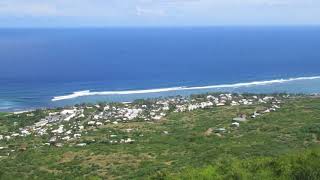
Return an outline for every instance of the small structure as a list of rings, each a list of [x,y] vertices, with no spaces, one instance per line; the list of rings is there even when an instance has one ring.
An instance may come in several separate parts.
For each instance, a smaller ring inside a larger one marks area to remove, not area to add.
[[[67,141],[70,140],[70,136],[66,136],[61,139]]]
[[[56,143],[55,146],[58,147],[63,147],[63,144],[61,143]]]
[[[216,130],[215,128],[215,133],[222,133],[226,132],[226,129],[224,128],[217,128]]]
[[[125,143],[132,143],[136,140],[133,140],[130,138],[129,138],[125,140]]]
[[[55,143],[57,141],[57,137],[54,136],[50,138],[49,142],[51,143]]]
[[[89,121],[87,124],[91,126],[95,125],[97,123],[94,121]]]
[[[58,129],[51,131],[52,133],[56,134],[60,134],[64,132],[64,126],[62,125],[60,125]]]
[[[233,118],[233,121],[238,122],[246,122],[247,120],[247,118],[245,114],[241,114],[239,117]]]
[[[266,110],[262,112],[264,114],[272,112],[270,110],[270,109],[266,109]]]
[[[103,125],[103,123],[99,122],[97,122],[96,125],[99,126]]]
[[[230,105],[232,106],[236,106],[240,105],[238,102],[234,101],[232,101]]]
[[[225,106],[225,103],[219,102],[221,103],[216,104],[216,106]]]
[[[251,119],[252,117],[253,119],[261,115],[262,114],[260,114],[256,111],[251,115]]]
[[[230,125],[233,127],[240,127],[240,123],[236,122],[234,122]]]
[[[75,146],[79,147],[83,147],[87,145],[86,143],[80,143]]]

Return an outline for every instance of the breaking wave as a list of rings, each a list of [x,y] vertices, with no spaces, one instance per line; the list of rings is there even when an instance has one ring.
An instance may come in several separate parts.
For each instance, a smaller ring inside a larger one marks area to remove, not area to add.
[[[183,87],[162,88],[157,89],[139,90],[134,90],[114,91],[92,92],[90,90],[82,91],[78,91],[68,95],[61,96],[57,96],[52,99],[52,101],[57,101],[71,99],[87,96],[93,96],[114,95],[121,95],[138,94],[159,93],[164,92],[188,90],[202,90],[206,89],[227,88],[231,88],[248,87],[253,86],[268,85],[273,84],[290,82],[294,81],[309,80],[320,79],[320,76],[313,76],[311,77],[303,77],[284,79],[280,79],[264,81],[256,81],[244,83],[226,84],[219,85],[215,85],[196,87],[189,87],[181,86]]]

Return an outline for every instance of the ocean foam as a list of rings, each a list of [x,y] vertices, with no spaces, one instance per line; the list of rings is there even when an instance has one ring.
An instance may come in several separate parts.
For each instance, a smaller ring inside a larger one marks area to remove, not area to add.
[[[90,92],[92,91],[89,90],[81,91],[74,92],[73,94],[62,96],[57,96],[52,99],[52,101],[58,101],[72,99],[80,97],[89,96],[93,96],[114,95],[119,95],[140,94],[156,93],[167,92],[177,91],[188,90],[202,90],[206,89],[227,88],[235,88],[244,87],[257,86],[266,85],[296,81],[307,80],[311,80],[320,79],[320,76],[314,76],[312,77],[301,77],[297,78],[281,79],[272,80],[264,81],[258,81],[243,83],[229,84],[215,85],[196,87],[183,87],[161,88],[157,89],[139,90],[117,91]]]

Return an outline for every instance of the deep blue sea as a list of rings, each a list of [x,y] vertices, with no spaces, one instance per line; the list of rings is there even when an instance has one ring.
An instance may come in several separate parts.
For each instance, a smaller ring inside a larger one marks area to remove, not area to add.
[[[239,86],[230,86],[231,84],[294,78],[320,76],[320,27],[231,27],[167,28],[119,28],[81,29],[0,29],[0,111],[14,111],[28,109],[69,105],[84,102],[111,101],[131,101],[138,98],[144,98],[175,95],[185,95],[213,91],[252,92],[275,92],[316,93],[320,92],[320,79],[296,79],[271,83],[243,84]],[[213,85],[228,85],[201,89],[172,89],[167,91],[157,90],[151,92],[143,91],[134,91],[178,87],[199,87]],[[75,98],[67,97],[57,101],[52,101],[53,97],[69,95],[75,92],[86,90],[93,92],[108,92],[104,94],[83,92]]]

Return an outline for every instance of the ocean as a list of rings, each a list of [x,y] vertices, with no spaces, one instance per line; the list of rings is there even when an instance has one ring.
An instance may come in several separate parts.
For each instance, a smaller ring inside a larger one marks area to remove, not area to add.
[[[125,28],[115,28],[49,29],[0,29],[0,111],[18,111],[38,108],[57,107],[86,102],[125,102],[143,98],[149,98],[223,91],[238,92],[270,93],[275,92],[302,93],[320,93],[320,27],[203,27]]]

